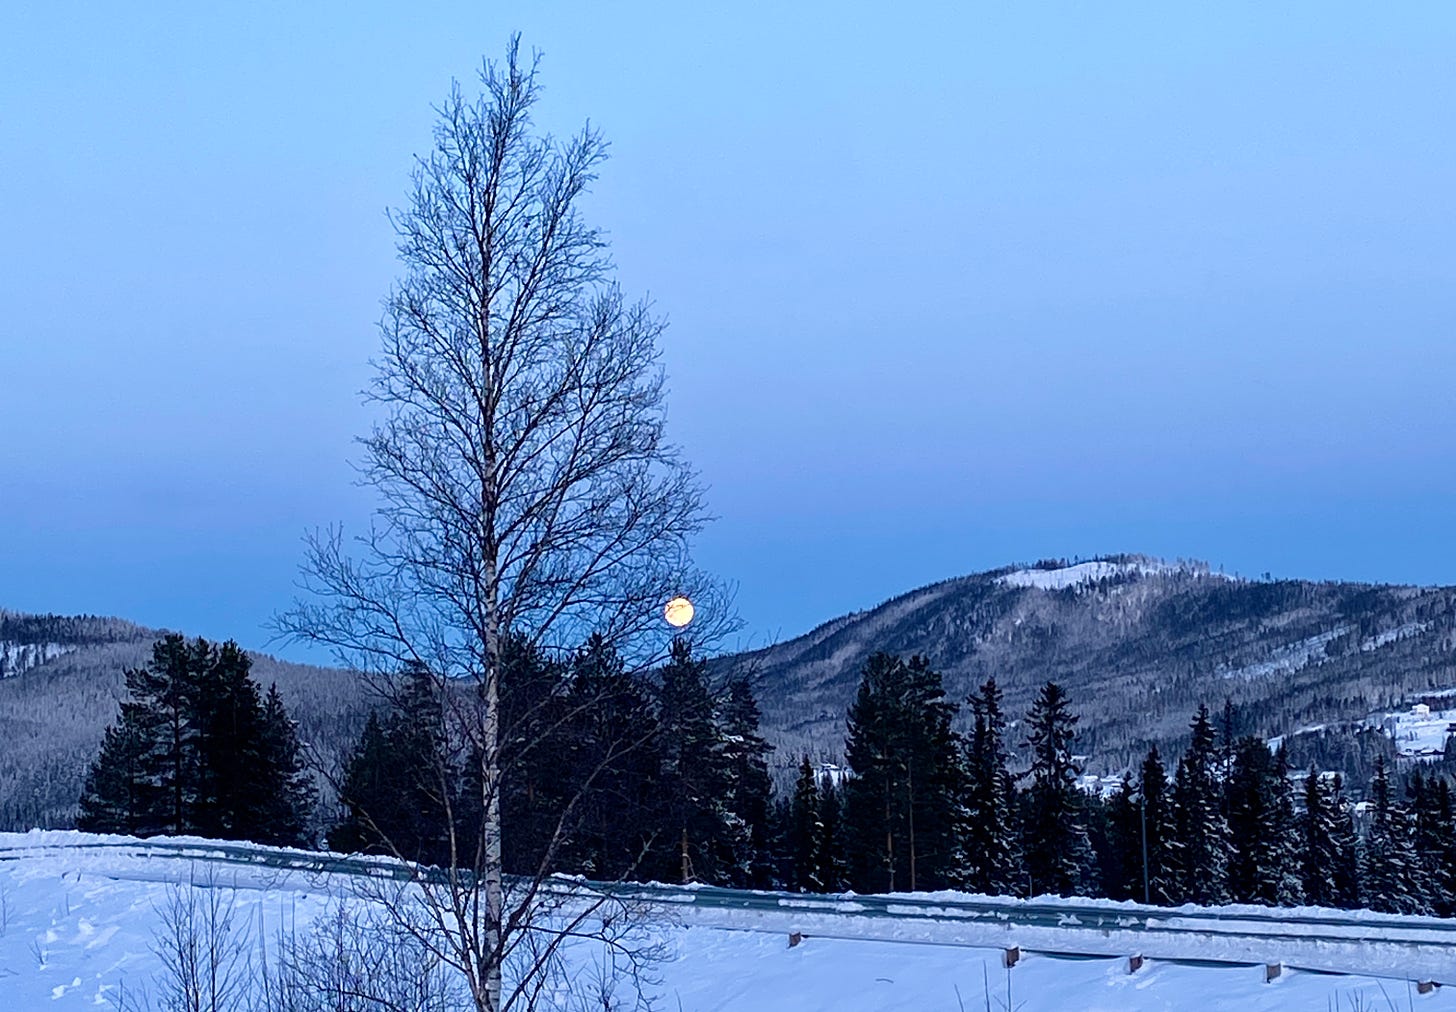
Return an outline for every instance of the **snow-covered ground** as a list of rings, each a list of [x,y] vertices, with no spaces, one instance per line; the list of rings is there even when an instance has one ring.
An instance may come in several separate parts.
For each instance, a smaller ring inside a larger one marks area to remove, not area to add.
[[[999,577],[998,582],[1005,586],[1034,588],[1045,590],[1060,590],[1108,578],[1131,574],[1150,575],[1179,573],[1196,576],[1213,576],[1204,566],[1169,563],[1153,560],[1118,561],[1096,560],[1052,569],[1024,569],[1012,571]]]
[[[950,893],[876,901],[881,910],[905,909],[905,918],[869,918],[870,898],[775,899],[763,909],[736,909],[692,903],[692,890],[674,890],[677,896],[652,932],[664,949],[653,991],[665,1010],[827,1010],[1097,1010],[1208,1009],[1213,1010],[1456,1009],[1456,988],[1419,995],[1401,971],[1400,945],[1387,944],[1396,924],[1413,938],[1448,934],[1451,926],[1427,918],[1349,917],[1348,941],[1311,944],[1306,921],[1326,915],[1298,910],[1287,924],[1254,907],[1223,910],[1224,935],[1205,910],[1168,911],[1163,926],[1170,939],[1178,936],[1180,922],[1193,931],[1175,943],[1187,958],[1232,959],[1239,955],[1235,933],[1264,934],[1257,956],[1243,963],[1201,964],[1153,958],[1130,974],[1127,955],[1173,944],[1144,931],[1133,906],[1086,901],[1070,904],[1058,927],[1023,929],[1003,919],[959,920],[949,908],[968,899]],[[190,857],[152,853],[121,838],[98,838],[74,833],[0,834],[0,1010],[111,1008],[123,983],[132,991],[151,982],[160,967],[152,938],[176,882],[224,888],[239,922],[253,926],[253,941],[273,937],[279,925],[308,925],[358,886],[353,878],[256,866],[202,840]],[[1360,977],[1288,969],[1266,984],[1264,962],[1311,952],[1333,959],[1367,950],[1390,976]],[[1127,930],[1089,928],[1092,916],[1125,913]],[[1009,972],[1003,965],[1003,945],[1028,949]],[[1107,953],[1089,958],[1050,954],[1054,948]],[[925,916],[937,904],[946,904],[946,919]],[[786,928],[808,936],[790,948]]]
[[[1402,712],[1374,714],[1369,719],[1369,723],[1386,731],[1391,737],[1401,756],[1408,758],[1433,758],[1443,753],[1449,726],[1456,722],[1456,709],[1437,710],[1425,708],[1412,707]]]
[[[14,677],[74,650],[75,647],[55,643],[33,644],[25,644],[9,641],[0,641],[0,677]]]

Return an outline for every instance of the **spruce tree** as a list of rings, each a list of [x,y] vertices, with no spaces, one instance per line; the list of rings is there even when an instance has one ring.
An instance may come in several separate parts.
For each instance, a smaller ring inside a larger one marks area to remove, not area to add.
[[[250,659],[234,642],[227,642],[220,648],[206,652],[204,665],[196,673],[196,720],[197,788],[193,825],[199,834],[216,839],[251,839],[266,819],[266,812],[280,786],[264,762],[264,724],[262,703],[257,685],[250,676]]]
[[[845,755],[852,773],[845,790],[845,821],[851,881],[858,891],[874,892],[941,888],[963,882],[965,869],[959,831],[965,818],[960,803],[963,778],[959,741],[949,725],[956,706],[945,701],[940,677],[921,656],[908,661],[878,652],[867,660],[856,699],[849,712]]]
[[[1028,737],[1026,743],[1031,751],[1030,785],[1025,795],[1025,816],[1022,844],[1030,894],[1055,893],[1063,896],[1092,894],[1096,888],[1094,858],[1089,841],[1083,800],[1075,782],[1080,770],[1073,761],[1071,751],[1077,717],[1070,712],[1064,691],[1054,682],[1044,684],[1027,718]]]
[[[1292,805],[1288,796],[1288,782],[1282,753],[1276,757],[1260,737],[1244,736],[1233,745],[1231,767],[1224,791],[1230,837],[1229,890],[1234,902],[1288,905],[1298,903],[1302,892],[1296,880],[1297,874]]]
[[[371,711],[359,738],[348,759],[338,793],[343,815],[327,834],[327,843],[331,850],[344,853],[393,853],[389,840],[398,831],[401,821],[402,797],[396,786],[396,771],[391,747],[378,711]]]
[[[724,767],[728,784],[726,807],[736,829],[724,839],[728,846],[722,860],[729,870],[728,884],[768,889],[773,884],[774,874],[770,838],[770,814],[772,798],[772,784],[768,770],[768,756],[773,750],[760,733],[760,711],[748,679],[737,677],[729,681],[725,698],[719,708],[718,719]]]
[[[84,831],[100,833],[143,834],[150,830],[149,819],[157,798],[156,786],[148,777],[145,759],[149,743],[146,713],[135,704],[123,704],[120,722],[106,728],[100,753],[89,769],[81,798],[77,827]]]
[[[1143,880],[1134,883],[1133,898],[1161,905],[1174,905],[1184,902],[1177,869],[1177,836],[1176,813],[1166,772],[1157,748],[1152,746],[1140,767],[1139,792],[1139,843],[1137,864]],[[1142,867],[1144,851],[1146,855],[1146,868]]]
[[[663,841],[671,852],[670,865],[673,880],[685,883],[697,881],[726,885],[730,871],[723,867],[724,850],[733,850],[725,838],[738,827],[732,826],[723,800],[730,786],[723,754],[723,742],[715,722],[713,701],[706,680],[705,663],[693,657],[687,639],[679,638],[672,643],[668,664],[662,669],[658,700],[659,745],[662,762],[661,786],[666,818]]]
[[[1431,911],[1423,893],[1419,861],[1412,837],[1412,828],[1407,812],[1395,800],[1383,756],[1378,756],[1370,788],[1371,820],[1360,851],[1360,876],[1368,907],[1375,911],[1402,914],[1423,914]]]
[[[1353,816],[1353,806],[1345,794],[1342,778],[1337,772],[1332,779],[1327,799],[1333,827],[1332,839],[1336,857],[1332,878],[1335,906],[1345,909],[1355,909],[1360,907],[1364,898],[1364,891],[1360,878],[1358,851],[1358,839]]]
[[[967,743],[964,846],[966,857],[965,887],[972,891],[992,895],[1011,894],[1021,881],[1020,860],[1015,821],[1015,783],[1008,770],[1008,759],[1005,748],[1005,718],[1002,709],[1002,693],[991,676],[968,701],[972,711],[972,731]]]
[[[1176,851],[1180,894],[1186,901],[1207,905],[1227,903],[1230,899],[1228,882],[1230,850],[1229,831],[1222,807],[1223,799],[1217,774],[1220,752],[1206,706],[1201,705],[1190,725],[1191,737],[1190,746],[1179,764],[1173,791],[1177,832]]]
[[[823,830],[818,877],[824,892],[840,892],[848,888],[850,863],[846,853],[846,832],[844,826],[844,791],[831,774],[826,771],[820,778],[819,793]]]
[[[563,870],[602,880],[648,876],[675,878],[678,838],[661,839],[671,818],[662,781],[661,735],[648,687],[630,673],[611,644],[595,633],[574,656],[566,707],[571,716],[567,737],[568,791],[579,811],[559,865]],[[662,863],[652,866],[654,842]]]
[[[1105,896],[1110,899],[1143,901],[1141,838],[1141,814],[1137,791],[1129,774],[1124,774],[1123,779],[1104,806],[1104,818],[1100,833],[1094,833],[1094,848],[1098,856],[1099,878]]]
[[[1305,901],[1311,905],[1331,907],[1340,905],[1336,881],[1340,858],[1337,836],[1338,828],[1331,795],[1333,790],[1326,786],[1316,768],[1311,764],[1303,786],[1304,810],[1300,818],[1300,868]]]
[[[260,820],[250,838],[261,843],[285,846],[301,846],[310,844],[310,823],[317,800],[317,793],[312,776],[305,767],[295,721],[290,718],[275,682],[271,683],[264,701],[261,746],[260,780],[270,786],[262,802]]]
[[[821,812],[821,803],[817,773],[807,753],[802,758],[791,804],[789,827],[789,849],[792,856],[793,875],[790,884],[797,892],[814,893],[825,891],[821,875],[825,829]]]

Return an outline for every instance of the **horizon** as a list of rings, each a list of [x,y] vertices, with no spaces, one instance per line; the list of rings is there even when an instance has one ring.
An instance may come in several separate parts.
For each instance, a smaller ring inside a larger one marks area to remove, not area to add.
[[[172,2],[85,14],[41,5],[0,14],[0,89],[10,98],[0,130],[0,198],[12,225],[0,261],[7,307],[0,364],[0,604],[25,613],[96,613],[253,646],[293,595],[306,531],[336,523],[360,531],[371,501],[352,485],[380,303],[400,271],[384,209],[406,202],[411,155],[423,150],[452,78],[470,89],[480,59],[499,60],[512,30],[543,55],[539,126],[566,137],[589,119],[613,146],[583,213],[608,233],[624,292],[649,296],[671,322],[662,342],[671,438],[701,472],[714,522],[697,542],[700,565],[737,586],[743,649],[786,640],[894,594],[1024,559],[1138,553],[1284,578],[1456,586],[1456,397],[1456,250],[1449,241],[1456,139],[1440,128],[1456,95],[1456,12],[1434,3],[1375,13],[1352,3],[1171,12],[1152,3],[1088,12],[814,4],[755,15],[679,8],[443,4],[420,13],[377,4],[209,10]],[[320,664],[318,652],[273,644],[260,650]]]

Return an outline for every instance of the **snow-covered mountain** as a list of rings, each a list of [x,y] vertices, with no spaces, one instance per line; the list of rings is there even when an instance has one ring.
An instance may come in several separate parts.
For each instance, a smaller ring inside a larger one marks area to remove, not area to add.
[[[1069,691],[1074,712],[1081,714],[1079,752],[1092,756],[1093,773],[1119,769],[1154,742],[1176,755],[1192,711],[1202,702],[1217,712],[1228,698],[1234,705],[1240,732],[1273,736],[1319,722],[1362,721],[1372,712],[1405,709],[1422,693],[1456,686],[1456,588],[1235,578],[1200,563],[1115,556],[1085,561],[1054,560],[966,576],[911,591],[869,610],[838,618],[798,638],[733,658],[728,662],[754,674],[769,736],[790,759],[804,749],[831,758],[842,748],[845,715],[865,660],[873,650],[925,655],[943,675],[949,699],[962,701],[989,675],[999,680],[1012,718],[1022,715],[1041,683],[1053,678]]]

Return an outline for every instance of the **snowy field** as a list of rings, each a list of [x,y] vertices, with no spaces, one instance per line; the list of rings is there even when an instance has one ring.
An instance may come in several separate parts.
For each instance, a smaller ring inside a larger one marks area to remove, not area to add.
[[[1213,1009],[1244,1010],[1456,1010],[1456,987],[1421,995],[1403,975],[1360,977],[1285,968],[1276,980],[1266,984],[1264,962],[1197,965],[1192,958],[1236,958],[1249,930],[1266,938],[1253,944],[1270,959],[1324,952],[1328,964],[1347,958],[1400,970],[1395,927],[1409,926],[1408,938],[1442,937],[1441,924],[1429,919],[1351,918],[1346,941],[1309,941],[1308,925],[1282,924],[1256,908],[1231,908],[1213,929],[1203,925],[1210,913],[1191,909],[1168,913],[1165,935],[1184,922],[1199,932],[1161,941],[1153,933],[1087,928],[1093,913],[1122,913],[1135,908],[1084,900],[1062,918],[1063,927],[1022,928],[1008,923],[961,924],[919,916],[903,921],[865,917],[870,899],[819,899],[768,911],[700,908],[681,890],[652,932],[663,950],[652,991],[660,1009],[808,1012],[812,1010],[1114,1010]],[[159,966],[153,935],[178,884],[213,879],[257,940],[275,937],[281,927],[303,928],[356,890],[350,876],[287,871],[202,856],[162,856],[117,839],[73,833],[0,834],[0,1010],[113,1008],[122,990],[154,989]],[[953,902],[947,897],[897,897],[881,907],[922,913],[928,904]],[[1152,958],[1130,975],[1126,955],[1149,947],[1187,957],[1177,960]],[[1040,950],[1062,947],[1086,952],[1091,937],[1110,955],[1076,958]],[[1002,943],[1028,948],[1012,970],[1004,969]],[[785,928],[793,924],[808,936],[790,948]],[[1435,957],[1441,966],[1456,958],[1449,951]],[[261,856],[284,853],[255,848]],[[1310,921],[1322,912],[1301,911]]]

